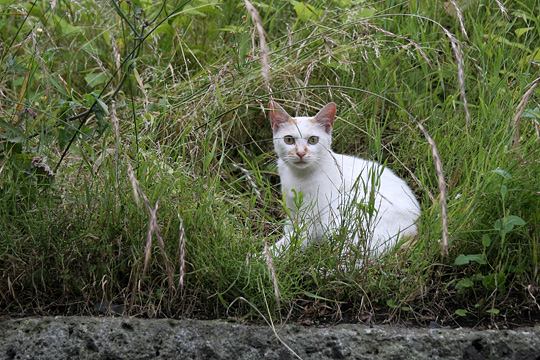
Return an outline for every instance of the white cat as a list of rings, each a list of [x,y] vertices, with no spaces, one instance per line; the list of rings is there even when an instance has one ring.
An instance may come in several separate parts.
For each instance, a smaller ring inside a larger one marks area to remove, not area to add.
[[[330,103],[325,106],[313,117],[291,117],[277,102],[271,101],[269,115],[273,131],[274,147],[278,157],[278,166],[282,191],[288,210],[289,219],[284,228],[284,235],[272,248],[273,254],[279,254],[287,249],[291,244],[291,240],[297,238],[303,249],[311,242],[321,240],[325,234],[330,237],[333,232],[345,229],[350,243],[374,256],[380,255],[395,244],[400,236],[416,236],[417,228],[415,223],[420,213],[419,205],[412,191],[407,184],[390,170],[377,163],[351,156],[334,153],[331,149],[332,129],[336,113],[336,103]]]

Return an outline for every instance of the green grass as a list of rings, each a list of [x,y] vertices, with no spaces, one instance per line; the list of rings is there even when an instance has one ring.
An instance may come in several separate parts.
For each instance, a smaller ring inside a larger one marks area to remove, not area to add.
[[[112,2],[58,2],[54,10],[49,1],[0,1],[0,313],[15,315],[46,314],[96,314],[103,310],[102,304],[123,304],[126,315],[220,317],[289,319],[303,321],[382,320],[474,324],[487,321],[515,324],[538,320],[540,236],[540,144],[533,124],[540,122],[540,94],[537,89],[529,99],[521,123],[521,142],[512,148],[512,118],[528,84],[538,77],[540,57],[540,6],[535,0],[509,2],[506,17],[494,1],[469,1],[462,4],[469,40],[460,33],[457,19],[445,11],[442,2],[313,1],[311,10],[299,3],[282,0],[254,3],[262,15],[271,53],[271,84],[276,98],[292,113],[312,114],[329,100],[338,103],[338,118],[334,132],[334,150],[384,162],[406,179],[423,205],[419,238],[407,251],[398,250],[363,268],[343,271],[333,243],[273,259],[281,301],[276,301],[271,273],[261,253],[265,244],[279,239],[284,216],[268,121],[262,111],[268,99],[261,77],[256,41],[252,42],[253,26],[241,1],[194,0],[190,3],[135,1],[114,6]],[[143,203],[136,203],[126,169],[129,161],[152,207],[159,201],[157,218],[170,268],[174,270],[174,290],[168,284],[165,256],[154,239],[148,271],[142,272],[149,217]],[[437,179],[430,148],[414,121],[421,121],[438,145],[448,189],[449,257],[440,256],[441,223]],[[467,128],[459,87],[456,58],[442,26],[455,35],[463,49],[466,93],[472,119]],[[179,224],[186,230],[186,275],[180,290]],[[31,160],[37,156],[56,172],[53,178]],[[114,137],[114,114],[119,122],[119,138]],[[73,118],[90,108],[89,117]]]

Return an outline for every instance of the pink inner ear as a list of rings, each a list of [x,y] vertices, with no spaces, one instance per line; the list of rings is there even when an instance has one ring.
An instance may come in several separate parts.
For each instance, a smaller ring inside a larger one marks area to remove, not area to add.
[[[287,112],[277,103],[273,101],[270,101],[269,106],[270,111],[269,114],[271,124],[273,131],[276,131],[279,127],[281,125],[288,122],[291,118]]]
[[[321,109],[314,118],[317,122],[324,126],[326,132],[329,134],[334,124],[336,112],[337,110],[335,102],[330,102]]]

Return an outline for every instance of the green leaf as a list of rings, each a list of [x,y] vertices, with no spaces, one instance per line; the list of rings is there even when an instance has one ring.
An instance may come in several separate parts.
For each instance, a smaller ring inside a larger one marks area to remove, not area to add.
[[[5,121],[0,119],[0,130],[4,129],[5,133],[4,134],[1,130],[0,133],[0,139],[4,139],[12,143],[23,143],[26,139],[26,137],[23,131],[19,128]]]
[[[523,20],[533,22],[537,20],[530,14],[524,11],[520,10],[516,10],[512,12],[512,14],[513,16],[522,18]]]
[[[391,308],[393,308],[393,309],[398,307],[397,303],[393,299],[389,299],[386,301],[386,305]]]
[[[352,0],[333,0],[333,4],[334,4],[338,7],[342,8],[351,7],[352,3]]]
[[[500,312],[500,310],[496,308],[493,308],[486,311],[486,313],[487,313],[494,316],[498,315]]]
[[[356,13],[357,17],[361,19],[365,18],[369,18],[373,16],[375,14],[376,10],[372,8],[362,8]]]
[[[518,216],[514,215],[510,215],[503,218],[499,219],[495,221],[494,226],[495,230],[499,231],[500,235],[503,236],[512,231],[513,230],[515,226],[522,226],[526,224],[526,223],[523,219]]]
[[[65,97],[68,97],[68,95],[64,86],[63,86],[55,79],[54,75],[48,78],[49,81],[58,92]]]
[[[243,33],[245,32],[245,28],[243,26],[233,25],[228,25],[218,29],[220,31],[227,32],[235,34],[239,33]]]
[[[529,54],[531,53],[531,50],[526,46],[518,42],[514,42],[507,39],[501,36],[497,35],[486,34],[487,38],[504,45],[515,48],[519,49]]]
[[[506,179],[510,179],[512,177],[510,173],[505,170],[500,168],[496,168],[495,170],[492,170],[492,172],[501,176]]]
[[[96,99],[96,106],[98,110],[95,109],[96,113],[98,111],[104,113],[105,115],[109,115],[108,107],[100,98]]]
[[[57,132],[57,139],[59,147],[63,149],[65,148],[71,139],[75,134],[77,132],[77,128],[71,124],[70,125],[69,123],[62,126],[58,127]]]
[[[532,59],[530,60],[539,61],[540,61],[540,47],[536,48],[531,56]]]
[[[183,8],[182,13],[188,15],[194,16],[205,17],[208,15],[217,14],[219,10],[219,1],[211,0],[197,0],[199,1],[194,1],[194,3],[190,5],[187,5]]]
[[[466,309],[456,309],[454,313],[459,316],[462,317],[463,317],[467,316],[468,312]]]
[[[471,262],[475,262],[479,264],[486,264],[487,262],[484,255],[482,254],[475,254],[467,255],[461,254],[455,259],[454,264],[460,266],[469,264]]]
[[[491,290],[495,288],[496,286],[495,275],[493,273],[486,275],[482,280],[482,284],[487,290]]]
[[[515,33],[518,38],[520,37],[524,34],[533,29],[535,28],[533,27],[528,27],[524,28],[520,28],[514,30]]]
[[[54,20],[56,24],[59,28],[62,34],[65,35],[74,34],[82,32],[81,28],[73,25],[68,22],[63,18],[55,15]]]
[[[203,12],[198,9],[193,7],[189,5],[184,8],[183,13],[187,15],[193,16],[206,17],[207,15]]]
[[[522,115],[522,118],[535,119],[540,119],[540,107],[537,107],[533,109],[525,109]]]
[[[468,277],[460,280],[455,284],[456,289],[460,290],[473,287],[474,285],[473,281],[469,278]]]
[[[506,223],[509,224],[511,224],[513,226],[521,226],[526,224],[526,223],[521,217],[514,215],[510,215],[504,218]]]
[[[484,248],[488,248],[491,244],[491,239],[488,234],[484,234],[482,237],[482,244]]]
[[[107,74],[103,73],[89,73],[84,78],[87,84],[91,87],[95,87],[106,82],[108,78]]]
[[[299,1],[292,0],[290,1],[293,6],[299,20],[305,21],[314,20],[319,18],[323,15],[323,10],[317,8],[312,5],[304,3]]]
[[[502,186],[501,184],[500,192],[503,199],[505,199],[508,192],[508,190],[507,186],[503,184]]]

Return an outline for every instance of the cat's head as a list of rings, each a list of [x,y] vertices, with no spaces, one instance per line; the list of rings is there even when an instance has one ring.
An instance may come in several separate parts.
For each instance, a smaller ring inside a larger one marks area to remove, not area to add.
[[[314,117],[291,117],[280,105],[272,100],[269,105],[270,110],[269,115],[273,132],[274,147],[278,156],[284,163],[293,168],[298,169],[308,169],[318,164],[320,159],[326,157],[330,154],[332,137],[331,134],[336,112],[336,104],[332,102],[323,107]]]

